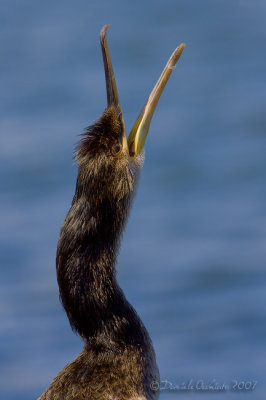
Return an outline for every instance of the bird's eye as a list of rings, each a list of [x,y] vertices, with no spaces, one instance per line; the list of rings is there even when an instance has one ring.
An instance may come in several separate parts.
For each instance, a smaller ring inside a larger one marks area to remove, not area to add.
[[[120,144],[116,144],[114,147],[114,151],[113,149],[114,154],[116,154],[116,155],[120,152],[121,148],[121,145]]]

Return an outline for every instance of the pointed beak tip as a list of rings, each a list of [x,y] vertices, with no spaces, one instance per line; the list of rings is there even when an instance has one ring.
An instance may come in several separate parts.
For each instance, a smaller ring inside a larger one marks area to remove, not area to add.
[[[102,43],[104,41],[106,37],[106,33],[107,29],[111,26],[111,24],[107,24],[103,26],[100,32],[100,39]]]
[[[186,43],[181,43],[179,46],[181,54],[186,46]]]

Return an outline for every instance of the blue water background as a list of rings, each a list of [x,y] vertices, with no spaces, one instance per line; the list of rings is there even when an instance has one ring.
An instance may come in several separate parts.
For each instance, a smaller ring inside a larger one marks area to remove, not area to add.
[[[74,193],[76,170],[72,156],[80,132],[101,114],[106,104],[104,75],[98,38],[100,29],[105,23],[111,23],[108,38],[126,125],[128,132],[173,49],[182,41],[188,44],[163,94],[153,119],[146,147],[146,159],[137,196],[124,237],[118,264],[118,279],[128,298],[140,314],[151,335],[156,351],[162,379],[178,385],[191,380],[230,385],[232,381],[258,381],[255,390],[244,393],[227,390],[224,394],[176,393],[162,393],[161,399],[186,398],[263,399],[266,394],[266,104],[266,3],[262,0],[175,0],[132,2],[121,1],[19,0],[0,1],[0,80],[0,197],[0,241],[0,398],[4,400],[34,399],[40,395],[58,372],[80,352],[83,343],[73,334],[59,301],[55,270],[55,253],[59,230]]]

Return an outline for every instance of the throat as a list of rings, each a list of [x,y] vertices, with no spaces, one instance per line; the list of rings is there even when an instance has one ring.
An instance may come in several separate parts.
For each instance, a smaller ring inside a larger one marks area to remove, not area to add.
[[[115,209],[107,200],[101,207],[101,214],[93,213],[92,208],[85,198],[74,199],[74,200],[62,227],[57,250],[57,274],[61,300],[70,321],[72,328],[78,332],[85,340],[89,341],[93,338],[101,336],[107,336],[115,342],[123,342],[132,343],[141,340],[143,326],[135,311],[126,299],[116,280],[115,273],[115,266],[120,237],[127,216],[121,211],[125,209],[125,204],[116,205]]]

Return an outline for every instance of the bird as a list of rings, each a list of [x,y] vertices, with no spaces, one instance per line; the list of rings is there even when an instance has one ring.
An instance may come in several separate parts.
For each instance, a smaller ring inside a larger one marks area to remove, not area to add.
[[[142,110],[127,137],[113,69],[108,47],[106,31],[110,25],[105,25],[100,31],[100,38],[105,74],[107,98],[107,106],[100,117],[81,134],[81,139],[75,149],[75,158],[78,168],[75,192],[69,211],[62,225],[57,246],[56,267],[60,298],[72,328],[84,340],[84,346],[80,354],[59,373],[38,400],[156,400],[159,395],[159,372],[151,339],[143,323],[134,308],[127,300],[116,279],[116,261],[122,236],[129,214],[144,160],[144,146],[153,114],[161,94],[185,46],[184,42],[174,50]]]

